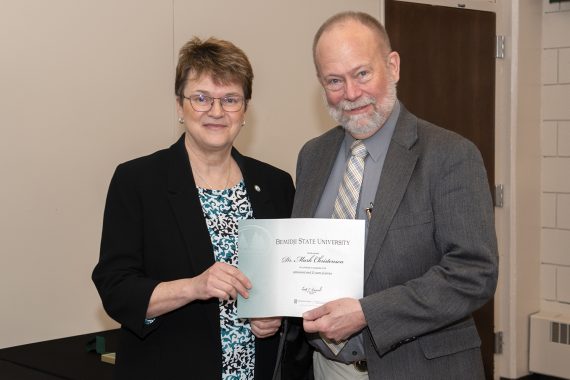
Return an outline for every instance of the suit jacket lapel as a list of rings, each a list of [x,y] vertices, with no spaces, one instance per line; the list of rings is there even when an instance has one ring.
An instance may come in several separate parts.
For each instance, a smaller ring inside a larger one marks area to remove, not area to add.
[[[308,189],[305,191],[297,191],[296,194],[292,217],[314,217],[319,202],[327,182],[342,142],[344,138],[344,130],[340,127],[336,127],[324,135],[319,140],[318,145],[314,151],[302,159],[303,171],[304,173],[302,183],[298,182],[298,189]]]
[[[377,259],[383,242],[393,218],[404,195],[418,158],[418,154],[411,149],[417,140],[417,118],[406,110],[402,104],[399,118],[386,156],[374,202],[374,212],[370,221],[366,246],[364,266],[365,270],[364,281],[366,281]]]

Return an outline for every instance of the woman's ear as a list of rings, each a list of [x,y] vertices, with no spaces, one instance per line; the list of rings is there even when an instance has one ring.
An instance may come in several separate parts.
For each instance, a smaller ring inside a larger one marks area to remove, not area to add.
[[[179,118],[183,118],[183,104],[180,100],[182,99],[178,96],[176,96],[175,101],[176,110]]]

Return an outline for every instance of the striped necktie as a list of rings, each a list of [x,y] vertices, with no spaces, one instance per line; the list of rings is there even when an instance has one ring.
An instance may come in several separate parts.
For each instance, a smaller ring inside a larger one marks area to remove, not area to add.
[[[365,146],[361,140],[355,140],[351,146],[351,155],[335,202],[332,218],[345,219],[355,219],[356,215],[356,208],[358,203],[364,170],[365,158],[368,153]]]
[[[362,183],[365,161],[365,159],[368,153],[365,146],[361,140],[355,140],[351,146],[351,155],[335,202],[332,218],[345,219],[355,219],[356,215],[356,210],[359,198]],[[346,341],[340,342],[333,342],[321,336],[321,338],[334,354],[336,357],[346,343]]]

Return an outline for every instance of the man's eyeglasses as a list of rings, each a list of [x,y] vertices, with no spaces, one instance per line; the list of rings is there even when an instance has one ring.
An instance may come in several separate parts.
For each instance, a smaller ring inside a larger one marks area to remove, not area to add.
[[[222,97],[217,98],[206,95],[201,94],[197,94],[187,97],[182,94],[183,98],[184,98],[189,100],[192,107],[195,111],[200,112],[206,112],[210,111],[212,107],[215,100],[219,100],[221,106],[224,111],[229,112],[235,112],[240,111],[243,106],[244,102],[244,97],[237,95],[230,95]]]

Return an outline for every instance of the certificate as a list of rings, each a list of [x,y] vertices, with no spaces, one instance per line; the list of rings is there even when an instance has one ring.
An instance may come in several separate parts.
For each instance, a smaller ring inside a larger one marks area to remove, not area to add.
[[[238,268],[253,282],[247,299],[238,295],[237,314],[239,318],[279,316],[289,316],[300,317],[302,313],[329,301],[344,297],[361,298],[363,294],[363,272],[365,236],[365,221],[348,219],[252,219],[239,221],[238,252]]]

